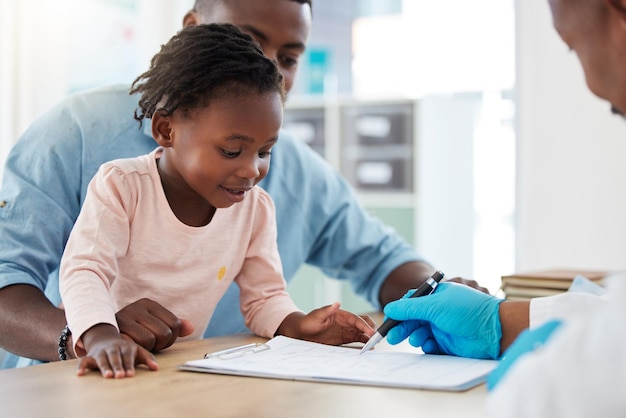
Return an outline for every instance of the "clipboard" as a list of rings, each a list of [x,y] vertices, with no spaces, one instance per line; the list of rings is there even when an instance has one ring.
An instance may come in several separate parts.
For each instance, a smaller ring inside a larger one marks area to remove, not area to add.
[[[361,355],[358,349],[347,347],[325,345],[282,336],[278,336],[263,344],[253,344],[207,354],[204,359],[190,361],[178,366],[178,370],[217,374],[264,378],[343,384],[435,390],[448,391],[463,391],[485,382],[487,376],[499,363],[494,360],[482,360],[443,355],[430,355],[419,352],[400,352],[372,350]]]
[[[246,345],[240,346],[219,351],[211,353],[206,353],[204,356],[205,359],[213,359],[217,358],[222,360],[226,360],[240,357],[249,354],[253,354],[270,349],[270,345],[263,343],[252,343]]]

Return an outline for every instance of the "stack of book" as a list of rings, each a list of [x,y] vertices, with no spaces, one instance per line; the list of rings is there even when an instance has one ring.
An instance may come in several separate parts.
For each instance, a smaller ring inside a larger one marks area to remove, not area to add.
[[[593,282],[601,285],[604,278],[609,273],[606,271],[598,271],[567,269],[550,269],[552,270],[535,271],[511,274],[501,277],[502,283],[501,288],[505,295],[507,300],[527,300],[535,297],[550,296],[559,294],[568,290],[572,282],[577,275],[581,275]]]

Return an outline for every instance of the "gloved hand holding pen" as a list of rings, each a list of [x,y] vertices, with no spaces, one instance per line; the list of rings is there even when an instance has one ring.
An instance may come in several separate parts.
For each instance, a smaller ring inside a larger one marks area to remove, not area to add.
[[[425,297],[409,298],[410,294],[399,300],[385,305],[384,312],[387,317],[402,322],[387,333],[387,341],[391,344],[397,344],[408,338],[411,345],[422,348],[426,354],[448,354],[465,357],[489,359],[498,359],[500,351],[501,327],[499,316],[499,305],[502,299],[480,292],[467,286],[454,283],[441,283],[433,294]]]

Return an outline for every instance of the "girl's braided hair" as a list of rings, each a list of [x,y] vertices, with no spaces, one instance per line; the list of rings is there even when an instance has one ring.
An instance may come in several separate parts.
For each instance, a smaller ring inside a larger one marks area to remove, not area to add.
[[[135,118],[141,123],[144,118],[151,118],[156,110],[164,110],[166,115],[170,115],[178,109],[187,112],[193,109],[206,107],[212,99],[235,94],[254,94],[278,93],[284,101],[285,95],[283,78],[274,62],[265,57],[259,45],[248,35],[232,24],[205,24],[185,27],[169,40],[151,60],[150,68],[134,80],[129,94],[141,93],[139,109],[135,111]]]

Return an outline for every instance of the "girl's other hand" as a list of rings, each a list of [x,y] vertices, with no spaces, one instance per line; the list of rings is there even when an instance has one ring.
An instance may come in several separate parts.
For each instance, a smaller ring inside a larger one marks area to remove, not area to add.
[[[89,370],[99,370],[104,378],[118,378],[131,377],[135,375],[135,366],[143,364],[151,370],[158,370],[158,365],[154,355],[128,338],[122,337],[112,325],[100,324],[91,328],[83,335],[82,339],[87,349],[87,355],[79,359],[77,375],[82,377]]]

